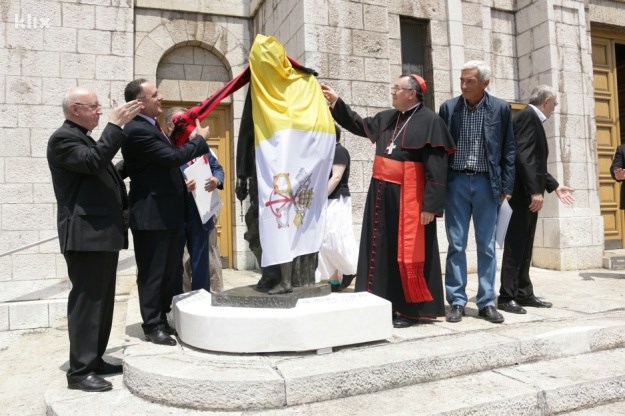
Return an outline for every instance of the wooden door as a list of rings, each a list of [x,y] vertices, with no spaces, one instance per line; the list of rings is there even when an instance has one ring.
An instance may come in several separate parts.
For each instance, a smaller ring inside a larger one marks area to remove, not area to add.
[[[612,179],[609,170],[616,149],[622,142],[620,131],[619,119],[618,84],[617,80],[615,56],[615,40],[610,33],[605,33],[592,30],[592,51],[594,82],[594,90],[596,125],[596,137],[598,161],[600,205],[604,223],[605,249],[616,249],[623,248],[625,239],[623,211],[619,210],[620,184]]]
[[[232,161],[232,151],[233,145],[231,139],[231,125],[230,106],[218,106],[201,122],[202,126],[210,126],[210,133],[209,146],[216,155],[218,160],[224,171],[224,188],[220,193],[223,203],[222,207],[219,213],[216,225],[218,246],[222,260],[222,266],[225,268],[233,268],[233,246],[232,242],[233,218],[234,207],[233,202],[233,189],[231,189],[232,179],[234,164]],[[160,124],[165,125],[163,118],[166,111],[172,107],[184,107],[189,108],[197,103],[171,102],[163,102],[162,106],[163,112],[158,118]]]

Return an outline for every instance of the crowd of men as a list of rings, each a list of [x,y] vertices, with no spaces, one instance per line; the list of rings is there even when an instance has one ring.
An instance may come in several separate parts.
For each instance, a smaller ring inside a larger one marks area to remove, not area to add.
[[[336,122],[353,134],[368,138],[376,146],[373,170],[366,201],[356,276],[356,291],[368,291],[392,302],[394,327],[403,328],[445,315],[448,322],[461,322],[468,301],[466,252],[471,218],[474,224],[479,282],[476,298],[479,317],[496,324],[505,321],[498,309],[511,313],[526,313],[524,307],[552,307],[534,294],[529,274],[537,215],[542,207],[544,191],[554,192],[562,202],[571,205],[573,189],[559,184],[547,171],[548,146],[542,123],[550,117],[557,103],[557,93],[544,84],[532,91],[528,107],[513,118],[510,104],[487,93],[491,70],[483,61],[466,62],[460,73],[461,95],[443,102],[437,114],[423,105],[427,84],[418,74],[402,74],[391,88],[393,109],[362,118],[328,85],[321,86]],[[115,276],[119,251],[128,246],[128,227],[132,231],[137,267],[137,282],[144,337],[154,344],[176,346],[175,331],[166,321],[173,295],[182,292],[182,248],[187,240],[191,257],[205,276],[208,272],[208,236],[215,223],[203,225],[193,213],[194,203],[187,193],[201,185],[207,192],[223,188],[223,172],[208,147],[209,129],[198,124],[189,140],[177,148],[157,122],[163,100],[154,83],[139,78],[125,86],[125,105],[114,105],[98,142],[88,134],[97,126],[102,108],[94,91],[80,87],[72,88],[63,99],[64,123],[50,138],[47,155],[57,202],[59,238],[72,286],[68,304],[68,329],[70,341],[68,388],[90,391],[109,391],[113,385],[102,377],[122,372],[122,367],[102,360],[111,330],[115,287]],[[513,212],[505,241],[499,297],[495,295],[496,265],[495,237],[499,206],[508,200]],[[202,185],[185,181],[183,171],[189,162],[205,157],[215,173]],[[444,282],[440,262],[435,219],[444,215],[448,244]],[[193,288],[208,287],[208,275],[194,282]],[[124,161],[113,166],[112,159],[121,148]],[[129,194],[122,179],[130,177]],[[345,274],[351,283],[353,270]]]

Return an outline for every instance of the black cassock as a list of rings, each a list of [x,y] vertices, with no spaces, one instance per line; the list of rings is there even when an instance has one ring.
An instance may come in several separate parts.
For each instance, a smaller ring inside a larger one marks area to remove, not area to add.
[[[444,296],[437,236],[436,220],[425,226],[425,253],[424,278],[433,300],[421,302],[407,302],[402,285],[398,260],[398,240],[401,185],[372,177],[367,196],[362,227],[356,285],[356,291],[368,291],[391,302],[394,311],[411,318],[433,318],[444,315]],[[455,151],[455,144],[442,119],[429,109],[421,105],[402,113],[396,110],[383,111],[372,117],[362,118],[339,98],[331,112],[340,125],[354,134],[369,138],[376,146],[376,158],[387,158],[401,162],[421,162],[424,167],[423,202],[421,210],[441,216],[444,212],[448,165],[447,156]]]

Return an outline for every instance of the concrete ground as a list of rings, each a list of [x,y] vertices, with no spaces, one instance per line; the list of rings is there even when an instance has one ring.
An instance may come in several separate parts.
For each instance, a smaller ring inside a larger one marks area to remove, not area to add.
[[[66,390],[65,372],[68,358],[68,341],[65,321],[61,320],[54,328],[30,332],[1,343],[6,346],[0,353],[0,413],[8,415],[45,415],[44,395],[51,390],[62,396]],[[537,295],[555,303],[552,309],[528,309],[528,315],[514,315],[503,312],[506,322],[499,327],[512,335],[522,336],[524,332],[531,331],[531,322],[555,321],[564,322],[582,317],[621,311],[625,311],[625,272],[605,270],[573,271],[552,271],[540,269],[531,269]],[[477,312],[474,302],[477,277],[470,274],[468,292],[471,299],[467,307],[468,316],[459,324],[448,324],[443,317],[432,325],[393,330],[393,342],[420,339],[452,333],[477,333],[492,329],[493,325],[476,318]],[[142,342],[132,332],[138,323],[127,322],[127,307],[134,285],[134,273],[118,275],[117,296],[113,328],[107,354],[110,361],[122,360],[123,349],[133,343]],[[224,277],[225,289],[251,284],[258,280],[258,275],[254,272],[227,270]],[[625,414],[625,407],[621,402],[591,409],[580,410],[579,415]],[[324,412],[331,411],[331,402],[298,405],[296,409],[291,409],[293,414],[315,414],[315,409]],[[401,389],[377,392],[378,404],[397,395]],[[92,400],[107,401],[106,396],[113,398],[113,392],[92,395]],[[189,414],[188,410],[172,408],[165,414]],[[113,384],[119,385],[122,376],[118,376]],[[83,414],[80,408],[76,408],[74,414]],[[345,398],[343,403],[350,403],[351,398]],[[278,410],[271,414],[284,414]]]

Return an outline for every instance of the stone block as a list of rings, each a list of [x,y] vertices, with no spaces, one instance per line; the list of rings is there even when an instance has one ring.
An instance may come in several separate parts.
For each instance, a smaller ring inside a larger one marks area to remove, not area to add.
[[[351,104],[356,105],[368,106],[387,107],[390,95],[389,84],[385,83],[374,83],[357,81],[353,82],[352,99]]]
[[[548,45],[549,45],[555,41],[559,47],[561,46],[560,42],[556,36],[555,40],[551,31],[552,23],[545,21],[536,25],[531,29],[533,49],[539,49]]]
[[[32,105],[41,104],[42,98],[42,93],[41,78],[37,77],[26,77],[6,76],[6,102],[10,104],[27,104]]]
[[[329,26],[340,27],[355,29],[363,29],[363,5],[359,3],[342,0],[334,0],[329,3],[329,6],[332,11],[329,15]]]
[[[20,27],[19,24],[8,24],[6,27],[6,39],[5,44],[10,49],[38,50],[42,50],[44,29],[34,28]]]
[[[36,280],[41,279],[56,278],[56,255],[52,254],[43,254],[39,253],[31,254],[23,254],[17,253],[13,255],[13,280]]]
[[[158,47],[161,51],[159,55],[155,55],[159,57],[164,53],[162,51],[167,50],[173,47],[177,42],[173,39],[168,26],[163,25],[154,29],[147,37],[154,42]]]
[[[60,52],[34,51],[23,55],[22,60],[22,76],[45,77],[60,77]]]
[[[77,85],[76,80],[69,78],[42,78],[42,102],[51,105],[57,104],[60,106],[65,93]]]
[[[467,25],[476,26],[483,26],[482,11],[482,4],[479,2],[475,3],[464,1],[461,3],[462,9],[462,20],[463,24]]]
[[[50,229],[57,225],[53,214],[52,204],[2,204],[2,222],[4,230],[27,230]]]
[[[5,169],[4,170],[5,166],[4,158],[0,158],[0,182],[4,182],[5,181],[5,177],[4,173]],[[0,109],[0,113],[1,115],[1,111]]]
[[[352,46],[352,31],[347,29],[328,27],[321,27],[315,31],[311,31],[306,33],[305,43],[308,49],[317,51],[318,52],[335,53],[338,51],[353,51]]]
[[[95,69],[96,61],[96,56],[89,54],[83,54],[63,53],[61,56],[61,72],[64,78],[93,79],[95,78],[96,68]]]
[[[62,26],[61,2],[53,0],[22,0],[19,2],[11,2],[14,3],[19,3],[19,13],[20,21],[28,26],[28,15],[31,16],[30,22],[30,27],[41,28],[46,30],[45,36],[48,36],[47,32],[52,28],[58,28]]]
[[[182,96],[184,101],[194,101],[198,102],[204,100],[208,95],[208,86],[206,82],[198,81],[183,81],[179,82],[181,98]]]
[[[61,125],[63,118],[63,114],[61,106],[55,103],[57,105],[42,105],[38,106],[20,105],[18,107],[17,121],[19,127],[48,128],[57,128]],[[44,162],[47,168],[47,162]]]
[[[577,26],[562,24],[556,24],[556,42],[559,47],[566,47],[575,49],[579,49],[581,41],[581,37],[580,28]]]
[[[517,55],[519,57],[528,55],[531,51],[535,49],[533,43],[533,38],[534,40],[533,34],[531,30],[524,32],[517,35],[516,38]]]
[[[163,19],[161,10],[149,9],[135,9],[135,22],[134,29],[136,33],[150,32],[159,25],[163,24]]]
[[[431,41],[433,46],[448,46],[451,42],[449,37],[451,22],[443,21],[431,21],[430,23]],[[432,52],[436,52],[437,48],[434,48]]]
[[[67,299],[59,299],[57,300],[53,300],[48,303],[48,319],[49,317],[48,327],[53,328],[61,323],[66,324],[67,314]]]
[[[111,32],[102,30],[78,30],[78,42],[77,49],[78,53],[85,53],[99,55],[109,55],[111,52]]]
[[[306,17],[307,23],[314,25],[329,26],[329,8],[331,3],[325,1],[321,2],[305,1],[301,3],[303,3],[304,10],[304,14]]]
[[[63,18],[62,23],[62,27],[70,28],[91,29],[95,28],[95,6],[91,5],[78,4],[64,3],[62,6],[62,14]],[[108,26],[109,30],[114,26]]]
[[[0,305],[0,331],[5,331],[9,330],[9,306],[5,304],[6,305]]]
[[[29,130],[24,128],[0,128],[0,155],[5,157],[20,156],[25,157],[30,155],[30,141],[29,143],[30,134]],[[6,202],[8,195],[4,197],[0,197],[0,201]]]
[[[37,203],[41,203],[52,204],[57,203],[54,195],[52,183],[48,184],[32,184],[32,197],[34,201],[37,201]]]
[[[365,66],[364,72],[366,81],[374,81],[386,83],[393,77],[390,74],[389,61],[386,59],[368,58],[364,58]]]
[[[19,302],[19,303],[9,305],[9,322],[10,330],[42,328],[48,327],[48,323],[49,321],[47,304],[42,302]]]
[[[13,280],[12,279],[12,265],[11,256],[7,255],[8,256],[0,257],[0,282]]]
[[[377,33],[354,30],[352,37],[353,47],[352,51],[353,55],[359,56],[378,57],[387,55],[388,51],[388,42],[387,35],[383,33]]]
[[[362,80],[365,75],[364,63],[364,59],[358,56],[342,55],[332,55],[331,61],[332,63],[329,67],[328,78],[334,78],[356,80]]]
[[[0,235],[0,252],[9,251],[30,244],[39,240],[39,234],[38,230],[26,231],[28,230],[22,230],[12,231],[3,229]],[[36,252],[36,248],[21,250],[20,253],[32,253]],[[0,258],[1,259],[5,258],[10,259],[10,255]],[[10,277],[10,267],[6,269],[9,274]]]
[[[96,56],[96,78],[100,80],[128,80],[133,79],[132,57],[100,56]]]
[[[133,32],[133,8],[129,7],[111,7],[95,6],[95,29],[124,32]]]
[[[44,39],[43,48],[48,51],[71,52],[77,52],[77,29],[72,28],[54,27],[46,30]]]
[[[29,203],[33,203],[33,193],[31,184],[10,184],[0,183],[0,200],[4,204]],[[1,152],[1,146],[0,149]]]
[[[450,46],[464,46],[464,26],[462,23],[450,21],[448,29],[449,33],[449,42]]]

